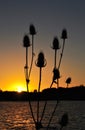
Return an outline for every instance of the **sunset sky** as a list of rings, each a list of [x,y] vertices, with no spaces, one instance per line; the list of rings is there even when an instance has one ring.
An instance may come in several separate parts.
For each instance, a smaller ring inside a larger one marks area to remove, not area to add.
[[[81,84],[85,85],[85,0],[0,0],[0,89],[9,91],[27,90],[26,89],[24,72],[25,58],[25,49],[23,46],[23,36],[27,33],[29,33],[29,26],[32,22],[34,24],[37,32],[37,34],[34,39],[35,54],[33,67],[32,74],[31,73],[29,88],[30,86],[30,91],[37,89],[39,76],[39,68],[35,66],[35,62],[37,58],[38,53],[42,50],[44,52],[46,60],[47,60],[47,65],[44,69],[43,67],[42,76],[42,81],[41,90],[45,88],[49,87],[52,80],[52,72],[53,68],[54,52],[51,47],[52,45],[53,39],[55,36],[59,36],[58,37],[60,45],[61,47],[62,45],[61,33],[63,28],[66,28],[68,33],[68,38],[66,41],[64,53],[60,70],[61,75],[60,82],[60,86],[66,87],[66,85],[65,81],[67,77],[71,77],[72,78],[72,82],[69,87],[76,86],[81,85]],[[30,52],[31,48],[29,48],[29,63],[31,58]],[[58,58],[60,56],[61,50],[60,50],[58,54]],[[31,42],[31,37],[29,34],[30,40]]]

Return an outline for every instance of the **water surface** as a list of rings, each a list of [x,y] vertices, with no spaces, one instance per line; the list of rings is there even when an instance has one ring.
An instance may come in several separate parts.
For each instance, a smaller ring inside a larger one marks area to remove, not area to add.
[[[35,130],[34,123],[32,119],[30,111],[28,102],[0,102],[0,130],[31,130]],[[55,126],[56,127],[59,129],[60,128],[59,123],[58,123],[62,116],[65,112],[68,113],[69,118],[69,122],[68,125],[62,130],[85,130],[85,101],[61,101],[58,106],[55,113],[50,126],[53,127]],[[50,118],[51,114],[56,103],[56,101],[49,101],[46,108],[45,115],[42,121],[43,126],[46,127]],[[32,102],[33,111],[36,119],[36,102]],[[40,102],[40,115],[41,117],[42,110],[44,103],[45,102]]]

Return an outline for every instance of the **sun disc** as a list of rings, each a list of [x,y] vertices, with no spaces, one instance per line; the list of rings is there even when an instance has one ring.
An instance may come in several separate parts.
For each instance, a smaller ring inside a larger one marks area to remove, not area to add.
[[[18,90],[17,90],[19,93],[23,91],[21,87],[18,87]]]
[[[25,87],[22,86],[22,85],[18,85],[20,86],[17,86],[17,92],[20,92],[18,93],[25,91],[26,91]]]

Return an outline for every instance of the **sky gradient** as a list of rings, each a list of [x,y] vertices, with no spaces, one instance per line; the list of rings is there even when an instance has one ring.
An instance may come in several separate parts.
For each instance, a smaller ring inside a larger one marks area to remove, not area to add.
[[[85,0],[52,0],[13,0],[0,0],[0,87],[3,91],[7,90],[10,91],[14,90],[16,91],[22,87],[22,90],[26,90],[24,71],[25,59],[25,48],[23,48],[23,36],[27,33],[29,33],[29,26],[32,22],[34,24],[37,32],[37,34],[35,37],[35,54],[33,67],[32,74],[30,78],[30,91],[32,91],[37,88],[38,84],[39,73],[39,69],[35,65],[35,61],[37,58],[38,53],[42,50],[44,53],[47,61],[47,65],[44,69],[43,67],[42,81],[41,90],[45,88],[50,86],[50,83],[52,79],[53,62],[54,56],[54,52],[51,47],[52,46],[53,38],[58,35],[59,42],[62,47],[62,43],[61,34],[63,28],[66,28],[68,33],[68,38],[66,41],[64,53],[60,70],[61,76],[60,82],[60,86],[66,87],[65,81],[67,77],[72,77],[72,82],[70,86],[85,85],[85,31]],[[60,56],[61,51],[60,49],[59,56]],[[31,57],[31,55],[29,55],[29,60]],[[30,40],[31,42],[31,38],[29,34]]]

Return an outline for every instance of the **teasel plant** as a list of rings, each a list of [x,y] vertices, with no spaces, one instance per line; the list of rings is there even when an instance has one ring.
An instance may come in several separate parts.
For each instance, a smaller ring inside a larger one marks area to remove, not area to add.
[[[62,51],[60,57],[58,68],[59,70],[60,68],[60,67],[63,55],[65,45],[65,41],[67,38],[67,30],[65,29],[62,30],[61,39],[63,39]]]
[[[64,113],[61,118],[59,122],[60,126],[60,130],[64,129],[62,128],[65,127],[68,125],[69,118],[68,120],[68,113]]]
[[[39,66],[39,82],[38,89],[38,93],[39,95],[41,85],[42,75],[42,68],[46,66],[47,63],[45,57],[44,58],[44,53],[42,51],[38,54],[38,58],[35,63],[38,68]],[[42,124],[40,119],[39,121],[39,98],[38,96],[37,107],[37,119],[36,126],[37,130],[41,128],[42,128]]]
[[[54,51],[54,63],[53,76],[52,82],[50,86],[50,89],[52,87],[53,83],[57,83],[57,88],[58,86],[59,88],[59,83],[60,73],[57,67],[57,53],[60,48],[59,43],[59,41],[57,37],[54,37],[53,41],[53,45],[52,48]],[[56,81],[57,78],[57,82]]]
[[[50,87],[51,88],[53,84],[53,83],[57,83],[57,89],[58,87],[59,89],[59,85],[60,71],[59,72],[61,63],[64,50],[65,44],[65,39],[67,39],[67,33],[66,29],[63,29],[61,37],[63,40],[62,52],[61,53],[58,67],[56,67],[56,58],[57,60],[56,56],[57,54],[57,50],[60,49],[59,42],[57,38],[54,38],[53,43],[53,47],[51,48],[55,50],[54,63],[53,75],[53,79],[51,84]],[[58,98],[57,101],[51,116],[49,122],[48,123],[47,130],[48,130],[49,127],[55,112],[57,107],[58,107],[59,102]],[[57,78],[57,82],[56,81]]]
[[[30,46],[30,41],[28,35],[26,34],[23,39],[23,45],[26,49],[26,63],[24,68],[26,73],[25,73],[27,85],[29,83],[28,70],[28,49],[31,45]],[[27,92],[28,90],[28,85],[27,87]]]
[[[30,92],[29,91],[29,85],[31,72],[33,64],[34,56],[35,55],[34,52],[34,35],[36,35],[36,31],[34,26],[32,23],[29,28],[29,32],[32,37],[32,46],[30,43],[30,42],[29,38],[27,34],[25,35],[23,41],[23,45],[26,49],[26,64],[24,68],[25,70],[26,83],[27,87],[27,92]],[[63,29],[61,38],[63,39],[63,43],[62,50],[59,61],[59,65],[57,67],[57,53],[60,48],[58,38],[56,37],[54,37],[53,42],[52,48],[54,51],[54,60],[53,75],[52,81],[50,87],[51,89],[54,82],[55,83],[57,84],[57,88],[59,87],[59,83],[60,73],[60,67],[61,63],[64,50],[65,44],[65,39],[67,39],[67,33],[66,29]],[[40,111],[39,109],[40,103],[39,99],[40,100],[38,96],[37,105],[37,120],[35,119],[34,114],[32,108],[31,102],[30,100],[29,93],[28,93],[28,97],[29,103],[30,108],[32,117],[35,124],[36,130],[38,130],[42,128],[43,127],[42,122],[42,120],[44,116],[46,108],[47,102],[46,100],[45,102],[42,113],[41,118],[39,118],[39,112],[40,114],[39,110]],[[39,77],[38,92],[37,94],[39,95],[40,90],[41,86],[42,74],[42,68],[46,66],[47,63],[45,57],[44,58],[44,53],[41,51],[38,55],[38,57],[36,61],[35,62],[36,66],[39,67]],[[29,68],[29,72],[28,69],[28,48],[31,46],[33,47],[32,48],[32,54],[31,63]],[[53,117],[59,102],[58,99],[56,103],[56,104],[50,118],[48,122],[47,129],[48,130]],[[61,128],[62,130],[63,126],[65,126],[67,125],[62,123],[63,122],[62,120],[64,119],[62,119],[60,124],[61,124]]]
[[[57,88],[59,84],[58,85],[58,80],[60,77],[60,73],[58,69],[57,68],[57,60],[56,62],[57,56],[57,52],[59,48],[60,50],[59,42],[57,37],[54,37],[53,41],[53,45],[52,48],[54,51],[54,66],[53,73],[53,77],[50,87],[51,88],[54,82],[55,83],[56,82],[57,84]],[[57,106],[58,105],[58,101],[57,103],[52,114],[48,123],[47,128],[48,129],[54,114]],[[46,100],[43,108],[42,116],[41,117],[41,122],[44,116],[47,104],[47,102]],[[57,83],[56,80],[56,78],[57,79]]]
[[[26,34],[23,39],[23,47],[27,48],[26,49],[26,63],[24,68],[25,72],[26,83],[28,95],[28,99],[31,112],[31,113],[34,123],[36,123],[33,112],[31,103],[29,95],[29,85],[28,87],[30,80],[29,81],[28,68],[28,49],[31,45],[30,46],[30,41],[28,35]]]
[[[34,56],[35,56],[34,49],[34,35],[36,35],[36,33],[35,26],[32,24],[30,24],[29,31],[29,33],[32,37],[32,55],[31,62],[29,70],[29,77],[30,77],[32,69]]]
[[[71,77],[68,77],[65,82],[66,82],[67,86],[68,89],[70,82],[71,84]]]

